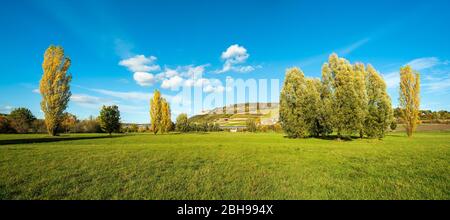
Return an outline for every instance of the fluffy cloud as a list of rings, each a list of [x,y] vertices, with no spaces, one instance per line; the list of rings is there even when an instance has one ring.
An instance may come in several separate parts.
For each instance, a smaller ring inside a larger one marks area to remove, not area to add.
[[[169,78],[162,81],[161,87],[165,89],[170,89],[174,91],[178,90],[179,88],[182,84],[184,80],[184,79],[177,75],[174,76]]]
[[[151,86],[155,82],[155,78],[153,74],[149,72],[158,71],[161,69],[159,65],[153,63],[157,60],[157,58],[153,56],[147,57],[143,55],[136,55],[136,56],[126,59],[119,61],[119,65],[126,67],[130,71],[134,73],[133,76],[134,79],[137,83],[138,84],[142,86]]]
[[[131,72],[147,72],[158,71],[160,70],[160,66],[155,64],[153,64],[156,60],[157,58],[153,56],[147,57],[143,55],[136,55],[136,56],[126,59],[119,61],[119,65],[127,67]]]
[[[207,93],[218,92],[222,92],[224,89],[220,81],[221,80],[204,78],[203,75],[205,72],[205,67],[209,65],[203,65],[197,66],[190,65],[186,66],[179,66],[174,69],[166,68],[164,72],[157,74],[155,78],[159,81],[161,81],[161,88],[168,89],[175,91],[179,90],[179,88],[183,86],[188,87],[194,87],[203,88],[203,91]]]
[[[204,78],[205,68],[210,65],[208,64],[196,66],[192,65],[182,66],[177,66],[175,69],[167,67],[162,71],[158,73],[154,73],[154,71],[160,70],[160,66],[153,63],[158,59],[154,56],[146,57],[143,55],[139,55],[120,61],[119,65],[127,67],[129,71],[133,72],[133,77],[137,84],[141,86],[150,86],[156,83],[161,83],[161,89],[169,89],[173,91],[177,91],[182,87],[201,87],[205,93],[223,92],[224,88],[221,83],[220,80]],[[227,50],[222,53],[221,58],[225,60],[224,68],[224,72],[231,70],[238,72],[248,72],[252,71],[256,68],[252,66],[235,65],[246,62],[246,61],[249,56],[246,49],[238,45],[232,45]],[[105,95],[107,91],[96,91]],[[130,94],[119,94],[115,93],[114,95],[119,95],[124,96]]]
[[[248,59],[249,55],[247,52],[246,48],[242,47],[237,44],[234,45],[231,45],[231,46],[227,48],[227,50],[222,53],[221,57],[222,59],[234,64],[243,63]]]
[[[153,74],[145,72],[135,72],[133,76],[134,79],[137,83],[138,84],[142,86],[150,86],[155,82],[155,78]]]
[[[247,66],[238,65],[245,63],[249,57],[249,55],[246,48],[237,44],[234,44],[229,47],[221,54],[221,58],[224,62],[222,69],[214,71],[217,73],[223,73],[231,71],[242,73],[250,72],[255,70],[255,67],[249,65]]]

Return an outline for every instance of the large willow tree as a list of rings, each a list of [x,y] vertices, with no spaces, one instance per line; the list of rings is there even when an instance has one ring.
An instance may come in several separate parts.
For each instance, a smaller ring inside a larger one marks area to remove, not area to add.
[[[331,107],[333,111],[333,126],[339,136],[343,135],[350,135],[360,130],[364,114],[359,99],[364,97],[359,94],[359,87],[357,90],[356,85],[360,84],[355,74],[354,67],[346,59],[340,58],[335,54],[331,54],[327,63],[325,63],[323,69],[330,72],[321,73],[324,78],[332,82],[324,82],[331,84],[332,98],[332,102]]]
[[[408,137],[411,137],[416,128],[419,121],[420,99],[420,77],[419,72],[415,71],[408,65],[407,66],[400,68],[400,92],[399,101],[401,112],[401,118],[403,119]]]
[[[279,112],[281,124],[283,129],[290,138],[302,138],[308,136],[308,128],[307,123],[304,116],[306,116],[302,112],[303,108],[302,104],[303,104],[304,97],[306,92],[305,79],[303,72],[297,68],[287,69],[283,87],[280,96],[280,107]]]
[[[46,126],[49,134],[53,136],[57,135],[58,127],[63,119],[65,108],[66,110],[71,94],[69,84],[72,78],[71,74],[67,73],[71,63],[71,58],[65,57],[63,48],[59,46],[55,46],[51,45],[46,51],[44,55],[44,60],[42,65],[43,71],[43,75],[40,84],[40,93],[42,97],[41,108],[44,113]]]
[[[367,85],[368,107],[368,113],[366,117],[364,125],[365,125],[364,130],[368,137],[376,137],[380,138],[384,137],[386,131],[393,119],[393,111],[390,98],[386,90],[386,84],[379,73],[369,64],[367,67]]]

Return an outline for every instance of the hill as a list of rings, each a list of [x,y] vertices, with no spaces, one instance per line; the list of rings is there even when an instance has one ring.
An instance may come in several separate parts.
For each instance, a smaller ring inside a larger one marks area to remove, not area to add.
[[[205,111],[201,114],[193,116],[189,119],[190,122],[197,123],[218,123],[222,127],[236,127],[245,126],[246,121],[250,118],[259,119],[262,125],[272,125],[278,122],[279,118],[279,103],[241,103],[212,109],[212,110]]]

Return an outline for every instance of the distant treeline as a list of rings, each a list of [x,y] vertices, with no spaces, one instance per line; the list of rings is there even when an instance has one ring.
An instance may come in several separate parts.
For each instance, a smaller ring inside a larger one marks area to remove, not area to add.
[[[38,119],[33,115],[29,109],[23,108],[17,108],[12,110],[10,114],[0,114],[0,133],[47,133],[47,128],[43,119]],[[91,116],[87,119],[79,120],[75,115],[68,113],[64,113],[64,118],[61,124],[58,128],[58,133],[105,133],[101,128],[100,123],[97,117]],[[231,129],[223,129],[216,123],[209,122],[204,120],[200,121],[197,121],[195,116],[183,121],[183,117],[187,118],[187,114],[179,119],[176,124],[173,121],[169,131],[186,132],[210,132],[227,130]],[[450,112],[445,110],[436,111],[428,110],[421,110],[419,115],[422,123],[450,123]],[[279,123],[272,125],[261,125],[257,118],[255,119],[250,119],[247,121],[245,131],[249,131],[266,132],[270,131],[279,132],[283,131]],[[136,124],[127,123],[122,125],[119,132],[122,133],[147,132],[151,132],[150,124],[140,126]],[[400,114],[400,108],[394,108],[394,116],[398,124],[403,124]]]

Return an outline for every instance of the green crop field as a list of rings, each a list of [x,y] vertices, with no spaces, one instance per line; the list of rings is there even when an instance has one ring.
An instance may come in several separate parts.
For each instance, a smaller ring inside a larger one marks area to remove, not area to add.
[[[51,138],[44,135],[0,135],[0,199],[446,199],[450,199],[450,131],[445,131],[417,132],[413,138],[407,138],[404,133],[390,133],[384,140],[358,139],[346,141],[315,139],[288,139],[277,133],[217,133],[154,135],[149,134],[115,135],[111,138],[103,134],[77,134]]]

